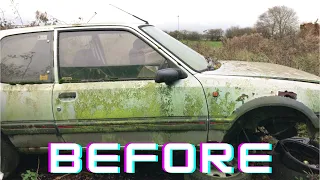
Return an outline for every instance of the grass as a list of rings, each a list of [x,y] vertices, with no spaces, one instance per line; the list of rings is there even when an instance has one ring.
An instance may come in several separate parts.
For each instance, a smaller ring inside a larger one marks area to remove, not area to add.
[[[222,42],[220,41],[207,41],[207,43],[213,47],[221,47],[222,46]]]
[[[189,46],[195,45],[197,43],[202,42],[200,43],[205,43],[211,47],[216,48],[216,47],[220,47],[222,46],[222,42],[220,41],[208,41],[202,40],[198,41],[188,40],[181,40],[181,42]]]

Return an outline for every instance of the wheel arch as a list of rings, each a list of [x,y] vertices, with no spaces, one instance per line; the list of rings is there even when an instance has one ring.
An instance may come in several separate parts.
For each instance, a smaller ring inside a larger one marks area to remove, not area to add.
[[[316,114],[312,110],[302,103],[293,99],[287,97],[273,96],[267,96],[265,97],[260,97],[245,103],[234,112],[233,115],[235,117],[233,122],[231,126],[227,131],[223,139],[223,143],[229,141],[234,137],[245,127],[254,129],[258,125],[265,122],[270,119],[281,116],[287,112],[286,116],[291,117],[295,116],[300,119],[296,122],[301,122],[306,123],[309,132],[312,137],[319,131],[319,119]]]

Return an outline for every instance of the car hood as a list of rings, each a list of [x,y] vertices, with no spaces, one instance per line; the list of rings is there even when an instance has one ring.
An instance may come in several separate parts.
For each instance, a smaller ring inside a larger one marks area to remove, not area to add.
[[[320,83],[320,77],[303,71],[285,66],[270,63],[258,62],[236,61],[218,61],[221,63],[221,67],[219,69],[211,71],[206,71],[202,73],[205,74],[213,75],[236,76],[253,77],[264,78],[282,79],[286,80],[299,81],[307,82]]]

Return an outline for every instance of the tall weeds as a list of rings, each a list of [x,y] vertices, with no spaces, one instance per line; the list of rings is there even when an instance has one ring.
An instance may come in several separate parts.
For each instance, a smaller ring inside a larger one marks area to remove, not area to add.
[[[319,36],[315,36],[311,34],[307,34],[303,35],[299,34],[285,37],[281,39],[269,39],[265,38],[259,34],[252,34],[250,35],[244,35],[240,37],[235,37],[231,39],[224,39],[222,47],[213,47],[204,42],[190,43],[185,43],[195,50],[205,56],[215,57],[221,60],[237,60],[261,62],[265,62],[279,64],[295,68],[320,76],[319,44]]]

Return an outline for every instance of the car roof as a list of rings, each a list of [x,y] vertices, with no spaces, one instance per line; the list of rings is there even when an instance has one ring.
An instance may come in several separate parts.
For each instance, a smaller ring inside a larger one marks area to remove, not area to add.
[[[92,23],[87,23],[85,24],[72,24],[54,25],[41,26],[29,27],[20,27],[12,29],[2,30],[0,32],[0,39],[5,36],[16,34],[29,33],[34,32],[47,31],[51,31],[58,28],[64,28],[81,27],[85,27],[104,26],[119,26],[128,27],[137,28],[141,25],[145,25],[147,24],[137,23],[98,23],[90,24]]]

